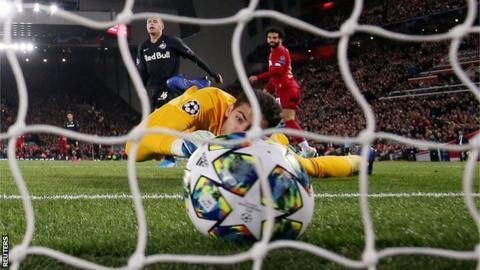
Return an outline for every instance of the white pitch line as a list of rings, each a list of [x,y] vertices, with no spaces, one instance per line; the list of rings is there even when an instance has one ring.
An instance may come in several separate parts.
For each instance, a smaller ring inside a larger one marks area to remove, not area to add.
[[[411,193],[371,193],[366,196],[372,198],[385,198],[400,197],[404,198],[421,197],[433,197],[437,198],[448,197],[463,197],[465,193],[456,193],[452,192],[436,193],[415,192]],[[340,198],[359,197],[361,193],[327,193],[323,194],[315,194],[315,198]],[[470,195],[476,197],[480,196],[480,193],[473,193]]]
[[[129,199],[134,197],[130,194],[92,194],[90,195],[84,194],[78,195],[43,195],[41,196],[33,195],[29,197],[33,200],[106,200]],[[455,193],[451,192],[439,193],[432,193],[417,192],[413,193],[376,193],[368,194],[368,198],[402,198],[425,197],[441,198],[450,197],[463,197],[465,193]],[[315,195],[316,198],[352,198],[359,197],[360,193],[320,193]],[[177,194],[144,194],[141,199],[181,199],[183,195]],[[22,196],[18,195],[0,194],[0,200],[20,200]],[[472,196],[476,197],[480,197],[480,193],[473,193]]]

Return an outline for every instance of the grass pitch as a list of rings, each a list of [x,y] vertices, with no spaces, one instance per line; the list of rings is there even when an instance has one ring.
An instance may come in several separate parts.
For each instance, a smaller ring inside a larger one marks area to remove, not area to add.
[[[126,265],[135,248],[137,237],[137,227],[132,199],[126,198],[90,198],[67,197],[53,198],[52,195],[109,195],[130,194],[128,183],[126,161],[104,162],[82,161],[78,163],[55,161],[20,161],[20,167],[31,195],[39,196],[33,203],[36,219],[36,228],[32,245],[47,247],[106,266],[115,267]],[[463,197],[459,196],[434,197],[422,195],[411,196],[415,193],[461,193],[464,163],[376,162],[373,176],[369,178],[369,193],[381,194],[404,193],[403,197],[377,196],[368,199],[376,235],[376,249],[380,250],[389,247],[405,247],[409,246],[442,248],[463,251],[473,251],[480,242],[478,229],[466,208]],[[195,230],[188,217],[182,201],[176,196],[165,198],[160,194],[179,195],[181,191],[183,168],[160,169],[152,162],[136,164],[141,194],[157,195],[143,201],[147,216],[148,228],[147,255],[162,253],[220,255],[232,254],[248,250],[251,245],[214,240],[204,237]],[[313,222],[300,240],[316,245],[352,259],[361,259],[365,241],[358,197],[346,195],[358,192],[358,177],[313,179],[314,189],[317,194]],[[12,177],[6,161],[0,161],[0,232],[9,236],[10,248],[22,241],[25,230],[25,218],[21,200],[7,196],[18,195],[18,190]],[[264,269],[345,269],[341,265],[299,250],[283,249],[270,252],[263,266]],[[465,261],[428,256],[411,255],[390,257],[379,261],[378,269],[475,269],[477,261]],[[162,263],[147,266],[146,269],[252,269],[251,261],[233,265],[219,266],[198,264]],[[30,255],[21,265],[22,269],[74,269],[70,266],[48,257]],[[475,174],[474,191],[479,192],[480,178],[478,169]]]

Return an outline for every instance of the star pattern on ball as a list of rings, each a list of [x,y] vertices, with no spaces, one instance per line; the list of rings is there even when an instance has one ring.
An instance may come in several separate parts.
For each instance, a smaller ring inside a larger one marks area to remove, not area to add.
[[[221,149],[223,150],[201,152],[203,151],[196,151],[190,158],[187,166],[194,168],[191,173],[193,179],[197,179],[199,177],[203,175],[208,176],[209,179],[220,185],[222,184],[222,180],[218,176],[213,166],[209,166],[205,167],[199,165],[198,163],[205,162],[211,164],[213,160],[217,159],[217,158],[230,150],[227,149]],[[190,181],[190,189],[194,188],[195,181]],[[209,147],[205,145],[201,147]],[[205,161],[199,161],[201,160],[207,160]],[[205,155],[202,154],[205,153]]]
[[[274,158],[278,155],[282,155],[285,156],[287,150],[281,146],[278,145],[276,149],[272,147],[272,150],[276,150],[269,153],[271,160],[275,160],[276,164],[272,163],[265,162],[261,163],[263,168],[267,174],[271,172],[274,168],[278,166],[283,168],[293,175],[297,177],[299,177],[299,176],[287,159],[278,159]],[[254,148],[252,148],[248,147],[250,148],[245,148],[237,150],[236,152],[238,153],[247,154],[255,157],[260,160],[261,160],[258,156],[258,151]]]
[[[261,181],[256,181],[255,183],[243,197],[230,192],[220,187],[220,192],[225,195],[228,192],[228,200],[233,210],[223,221],[219,226],[228,226],[241,224],[247,227],[250,232],[256,239],[260,239],[262,234],[262,225],[266,218],[267,206],[262,204],[259,200],[261,200]],[[275,218],[284,214],[283,212],[273,209]]]

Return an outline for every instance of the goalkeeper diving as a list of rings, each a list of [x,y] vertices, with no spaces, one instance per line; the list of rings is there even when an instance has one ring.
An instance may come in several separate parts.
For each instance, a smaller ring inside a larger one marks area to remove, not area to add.
[[[194,84],[180,96],[170,101],[150,114],[147,120],[147,128],[167,128],[182,132],[208,131],[217,136],[232,133],[247,131],[252,126],[253,113],[248,99],[243,92],[237,98],[218,88],[212,87],[199,88]],[[361,157],[357,155],[341,156],[325,156],[310,158],[304,158],[297,154],[288,147],[288,139],[284,134],[272,134],[271,138],[289,149],[296,157],[309,175],[316,177],[340,177],[349,176],[357,172],[359,168]],[[159,158],[165,155],[173,155],[181,157],[189,157],[196,149],[196,145],[190,141],[166,134],[146,133],[140,141],[137,154],[135,158],[136,161],[144,161]],[[281,108],[273,96],[260,90],[254,90],[262,112],[262,128],[269,128],[277,126],[281,119]],[[130,153],[132,142],[126,142],[126,154]]]

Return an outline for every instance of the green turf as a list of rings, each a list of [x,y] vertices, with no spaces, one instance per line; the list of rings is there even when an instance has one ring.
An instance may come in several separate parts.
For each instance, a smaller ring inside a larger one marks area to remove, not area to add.
[[[36,229],[32,245],[48,247],[107,266],[123,266],[135,249],[137,234],[135,215],[132,201],[128,199],[112,200],[37,200],[33,202],[36,216]],[[408,246],[432,247],[472,251],[480,241],[477,227],[468,212],[462,197],[420,197],[394,198],[369,198],[371,213],[375,229],[377,249]],[[82,161],[78,163],[55,161],[21,161],[20,166],[31,195],[100,194],[129,194],[126,162],[100,162]],[[212,240],[195,231],[189,220],[181,199],[145,199],[144,203],[148,222],[148,237],[147,254],[167,253],[186,254],[231,254],[249,249],[250,245]],[[316,198],[314,220],[301,240],[330,250],[353,259],[360,259],[364,245],[364,237],[358,198]],[[465,163],[377,162],[374,175],[370,177],[369,188],[370,193],[453,192],[462,192],[462,177]],[[153,162],[137,164],[140,189],[142,193],[156,193],[179,194],[181,189],[182,168],[158,169]],[[264,269],[345,269],[338,264],[299,250],[284,249],[271,252],[265,261]],[[397,256],[381,260],[377,269],[475,269],[476,261],[462,261],[431,256]],[[22,240],[25,229],[25,220],[21,200],[0,200],[0,232],[9,234],[11,247]],[[358,192],[358,177],[332,179],[313,179],[316,193],[347,193]],[[22,265],[22,269],[69,269],[73,268],[51,258],[40,256],[28,256]],[[176,264],[172,263],[151,265],[146,269],[251,269],[251,261],[235,265],[219,266]],[[18,194],[18,190],[13,180],[6,161],[0,161],[0,194]],[[474,191],[479,192],[480,176],[477,170],[474,181]],[[477,208],[480,203],[477,198]]]

